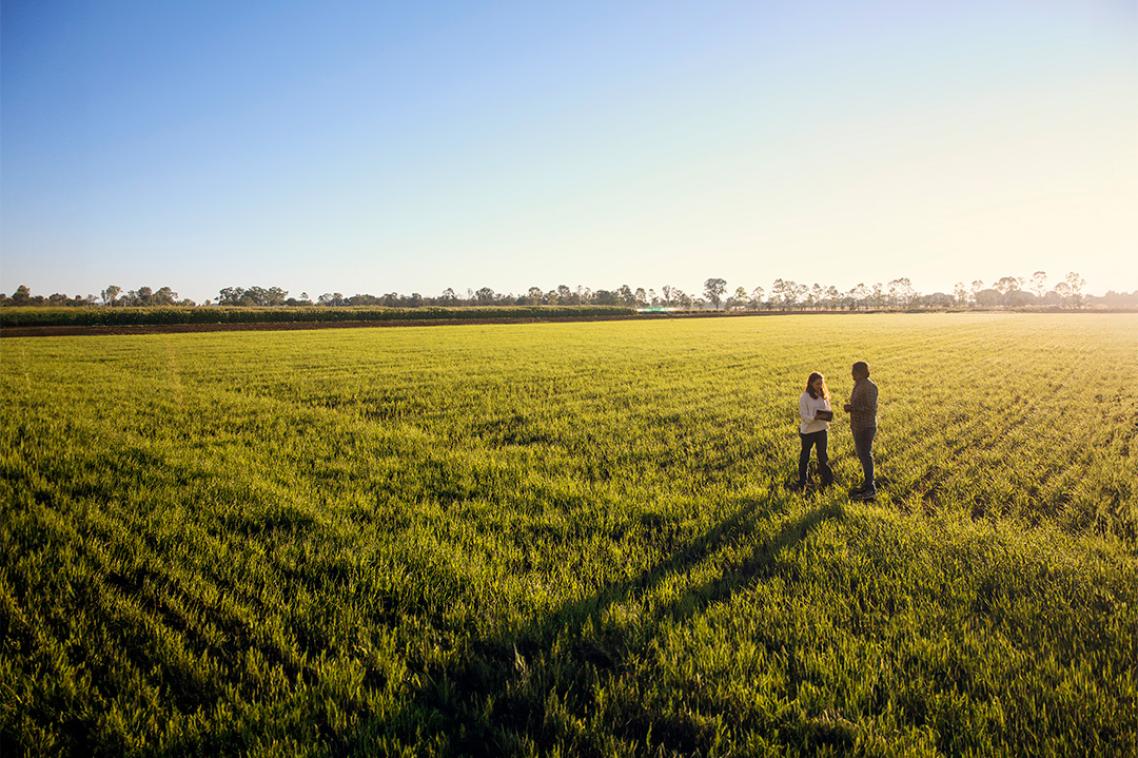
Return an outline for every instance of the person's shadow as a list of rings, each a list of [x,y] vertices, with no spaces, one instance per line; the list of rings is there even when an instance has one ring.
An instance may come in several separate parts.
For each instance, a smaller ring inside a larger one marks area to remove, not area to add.
[[[617,671],[631,655],[648,644],[662,623],[680,623],[772,574],[779,554],[795,545],[823,520],[842,517],[841,505],[834,503],[812,508],[790,518],[769,538],[719,576],[687,589],[678,597],[659,604],[645,603],[632,629],[605,620],[610,610],[622,604],[646,599],[668,577],[686,574],[701,562],[724,549],[743,542],[772,511],[759,512],[765,501],[747,500],[730,516],[634,579],[609,585],[591,597],[566,603],[556,611],[528,625],[491,639],[476,640],[459,666],[426,672],[425,683],[397,721],[396,732],[423,737],[423,730],[444,732],[454,752],[473,755],[513,753],[510,745],[500,743],[502,733],[524,734],[540,746],[552,748],[544,739],[546,690],[581,693],[596,671]],[[366,748],[367,733],[387,733],[394,724],[363,724],[354,747]]]

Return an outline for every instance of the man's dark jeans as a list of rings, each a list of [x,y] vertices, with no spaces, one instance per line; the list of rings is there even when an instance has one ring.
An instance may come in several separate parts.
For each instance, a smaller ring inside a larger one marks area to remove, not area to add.
[[[876,432],[876,428],[869,428],[853,432],[856,453],[862,465],[864,476],[863,489],[875,489],[874,461],[872,451],[873,442]]]
[[[807,434],[800,433],[802,447],[799,462],[799,484],[805,484],[807,480],[807,473],[810,456],[811,448],[817,446],[818,468],[824,484],[830,484],[833,480],[833,473],[828,463],[827,438],[827,430],[822,430]]]

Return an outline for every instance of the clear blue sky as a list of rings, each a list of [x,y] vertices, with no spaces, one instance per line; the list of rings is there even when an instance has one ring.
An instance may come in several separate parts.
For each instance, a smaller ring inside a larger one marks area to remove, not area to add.
[[[695,293],[709,275],[749,289],[778,277],[845,287],[908,275],[921,291],[950,290],[953,283],[1047,270],[1055,281],[1072,268],[1085,274],[1091,291],[1138,289],[1138,4],[1127,2],[827,3],[517,3],[56,2],[5,0],[0,51],[0,291],[26,282],[35,293],[96,293],[106,285],[169,287],[200,301],[225,286],[280,285],[294,293],[416,291],[434,295],[446,287],[521,291],[532,285],[680,287]]]

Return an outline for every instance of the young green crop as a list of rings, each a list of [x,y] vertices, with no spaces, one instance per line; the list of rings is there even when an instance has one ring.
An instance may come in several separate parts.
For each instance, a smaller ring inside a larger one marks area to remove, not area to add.
[[[1123,315],[952,315],[799,317],[0,340],[0,752],[632,754],[895,753],[1128,753],[1138,734],[1138,317]],[[823,371],[838,401],[850,391],[849,364],[868,359],[881,392],[878,468],[884,484],[875,504],[853,504],[844,492],[861,474],[841,414],[831,430],[831,453],[839,487],[803,496],[784,487],[795,476],[797,400],[810,370]]]

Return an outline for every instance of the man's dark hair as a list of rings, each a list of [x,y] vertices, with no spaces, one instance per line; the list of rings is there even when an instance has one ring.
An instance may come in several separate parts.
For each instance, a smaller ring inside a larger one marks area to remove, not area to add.
[[[864,361],[857,361],[852,366],[852,371],[868,378],[870,374],[869,365]]]

